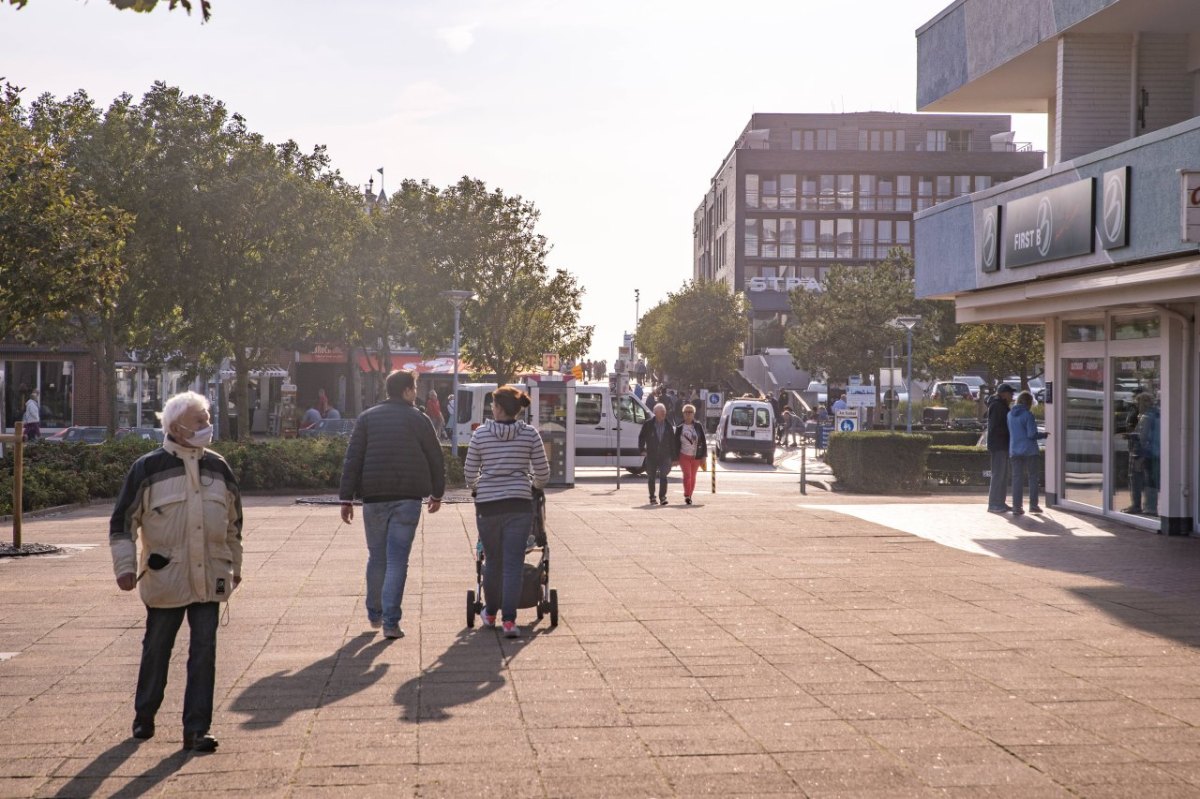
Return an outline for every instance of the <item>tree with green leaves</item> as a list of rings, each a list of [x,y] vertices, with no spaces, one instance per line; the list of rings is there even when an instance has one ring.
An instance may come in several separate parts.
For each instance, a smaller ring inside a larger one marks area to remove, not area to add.
[[[174,337],[179,349],[210,369],[229,356],[236,376],[235,402],[248,422],[249,372],[266,364],[278,349],[288,349],[312,334],[320,319],[317,309],[326,285],[340,275],[350,250],[358,206],[330,166],[323,147],[305,153],[291,140],[276,146],[250,130],[243,119],[209,96],[186,96],[177,89],[157,83],[143,99],[140,108],[153,133],[147,158],[146,192],[157,201],[138,216],[138,229],[154,252],[174,275],[172,305],[181,320]],[[245,437],[249,425],[243,422],[238,434]]]
[[[710,386],[736,369],[746,326],[742,300],[722,281],[688,281],[678,291],[670,293],[666,300],[648,311],[639,322],[636,335],[637,348],[645,356],[655,375],[681,388]]]
[[[791,294],[792,321],[786,337],[796,367],[840,382],[852,375],[871,375],[881,366],[889,348],[895,346],[900,354],[905,352],[906,333],[892,324],[896,317],[918,315],[922,320],[913,330],[914,372],[924,375],[932,356],[949,344],[954,327],[952,303],[915,299],[912,258],[906,252],[896,249],[881,263],[863,267],[834,266],[822,280],[820,290],[795,289]]]
[[[1014,375],[1019,378],[1021,385],[1027,385],[1028,381],[1043,364],[1045,355],[1043,325],[965,324],[961,326],[955,343],[933,359],[932,367],[945,375],[983,368],[992,382]]]
[[[160,0],[109,0],[110,4],[119,10],[130,10],[144,13],[152,11],[159,5]],[[166,4],[169,10],[174,10],[181,7],[190,15],[193,9],[193,0],[166,0]],[[212,12],[211,5],[211,0],[198,0],[198,5],[204,22],[209,21]],[[7,0],[8,3],[20,9],[28,5],[29,0]]]
[[[579,324],[583,290],[573,275],[561,270],[551,271],[546,261],[550,250],[545,237],[535,231],[540,215],[534,205],[518,196],[507,196],[500,189],[489,190],[482,181],[466,178],[441,191],[437,225],[438,245],[430,260],[444,280],[442,287],[473,290],[477,296],[462,309],[461,341],[464,358],[496,375],[500,382],[510,382],[520,371],[537,368],[544,352],[557,352],[563,360],[580,359],[590,346],[593,328]],[[429,332],[450,330],[451,309],[448,303],[438,298],[438,309],[431,314]],[[448,323],[436,325],[438,314]]]

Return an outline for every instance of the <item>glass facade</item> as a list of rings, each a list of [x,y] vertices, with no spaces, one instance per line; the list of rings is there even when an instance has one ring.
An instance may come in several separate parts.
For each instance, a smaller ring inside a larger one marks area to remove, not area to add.
[[[4,380],[4,422],[10,429],[14,422],[23,420],[26,403],[35,388],[39,391],[40,424],[42,428],[56,428],[72,426],[74,417],[74,362],[65,360],[12,360],[3,362]]]

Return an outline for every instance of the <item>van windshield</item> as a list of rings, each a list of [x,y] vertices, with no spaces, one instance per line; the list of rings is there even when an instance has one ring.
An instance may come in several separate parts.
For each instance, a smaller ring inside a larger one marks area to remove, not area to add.
[[[730,423],[735,426],[746,427],[752,427],[754,424],[754,413],[753,408],[746,406],[736,407],[731,411]]]

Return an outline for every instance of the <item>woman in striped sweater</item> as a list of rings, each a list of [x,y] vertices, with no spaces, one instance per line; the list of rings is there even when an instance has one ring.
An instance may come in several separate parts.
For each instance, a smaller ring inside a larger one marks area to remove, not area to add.
[[[493,418],[474,430],[464,465],[466,481],[475,493],[476,522],[485,555],[484,591],[485,605],[481,616],[484,626],[494,627],[499,608],[505,637],[519,637],[515,621],[521,586],[526,541],[532,527],[533,509],[531,485],[541,489],[549,481],[550,471],[541,437],[535,428],[516,418],[523,408],[530,407],[529,396],[511,384],[493,391]]]

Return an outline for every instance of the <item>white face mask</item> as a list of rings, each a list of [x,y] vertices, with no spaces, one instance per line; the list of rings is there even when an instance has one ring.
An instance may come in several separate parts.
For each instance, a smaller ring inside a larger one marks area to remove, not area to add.
[[[212,441],[213,437],[213,427],[210,425],[195,431],[191,437],[185,439],[185,443],[190,447],[199,448],[207,447]]]

